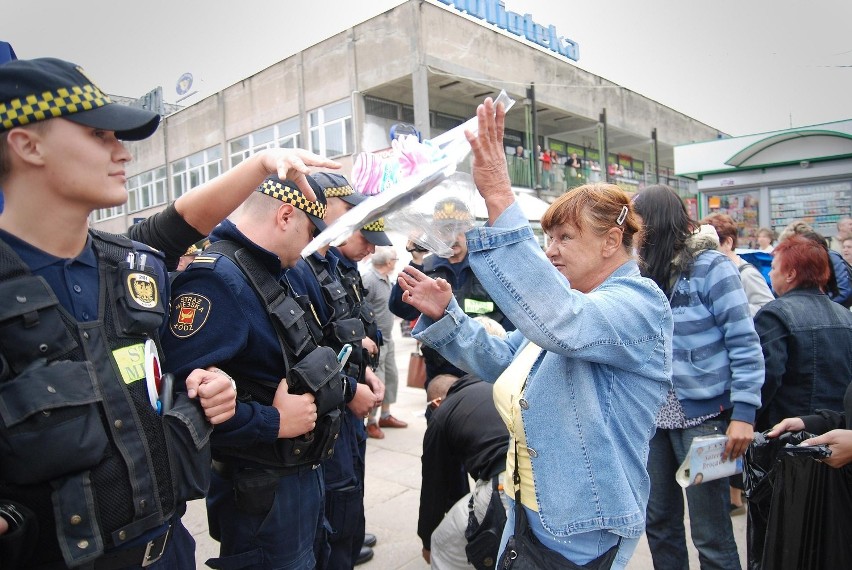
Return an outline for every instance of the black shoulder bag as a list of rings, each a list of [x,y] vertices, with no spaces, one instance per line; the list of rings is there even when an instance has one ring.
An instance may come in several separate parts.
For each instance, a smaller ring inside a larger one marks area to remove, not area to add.
[[[509,538],[506,547],[498,564],[498,569],[527,570],[607,570],[611,568],[619,549],[621,540],[606,552],[597,558],[582,566],[572,562],[544,545],[535,537],[528,523],[524,509],[521,502],[520,485],[520,478],[518,468],[517,439],[515,441],[515,466],[513,474],[513,481],[516,487],[515,498],[515,522],[514,535]]]
[[[474,512],[474,496],[472,495],[469,502],[469,516],[465,536],[468,541],[465,550],[469,562],[478,570],[490,570],[495,568],[501,538],[507,519],[505,509],[499,493],[499,476],[495,475],[492,479],[492,492],[489,504],[481,522],[477,522]]]

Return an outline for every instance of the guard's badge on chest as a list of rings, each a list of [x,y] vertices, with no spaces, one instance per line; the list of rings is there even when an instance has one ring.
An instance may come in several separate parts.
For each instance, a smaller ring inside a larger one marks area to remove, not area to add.
[[[185,293],[176,297],[172,303],[170,322],[170,329],[173,335],[179,338],[188,338],[200,330],[206,322],[212,308],[212,304],[209,299],[204,296],[194,293]]]
[[[136,272],[132,272],[127,275],[126,287],[128,295],[135,303],[144,308],[151,309],[158,305],[158,290],[155,279],[147,274]]]

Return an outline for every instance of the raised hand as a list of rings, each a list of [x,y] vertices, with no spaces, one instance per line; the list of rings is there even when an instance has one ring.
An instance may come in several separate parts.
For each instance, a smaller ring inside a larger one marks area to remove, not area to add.
[[[473,174],[474,182],[479,192],[485,200],[489,216],[489,222],[493,223],[506,208],[514,202],[514,197],[509,176],[503,139],[505,119],[505,110],[502,104],[495,105],[490,97],[477,107],[478,131],[475,135],[469,131],[464,132],[471,146],[473,157]]]
[[[414,307],[423,314],[435,320],[441,319],[452,298],[452,289],[449,283],[441,278],[433,279],[412,266],[407,266],[398,275],[398,282],[403,291],[402,300]]]
[[[261,162],[266,171],[264,175],[275,174],[282,180],[289,179],[297,185],[306,198],[315,202],[316,196],[305,176],[310,173],[310,166],[323,168],[338,169],[342,166],[339,163],[303,149],[288,149],[276,148],[262,151]]]

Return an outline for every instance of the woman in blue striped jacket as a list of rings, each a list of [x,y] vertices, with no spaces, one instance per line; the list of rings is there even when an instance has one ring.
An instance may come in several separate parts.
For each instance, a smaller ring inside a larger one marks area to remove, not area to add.
[[[651,480],[651,490],[647,512],[647,536],[655,568],[668,570],[689,568],[683,520],[683,494],[675,479],[675,472],[686,456],[693,438],[724,432],[730,437],[724,453],[728,461],[742,456],[752,439],[755,413],[760,404],[760,392],[764,377],[764,366],[760,343],[749,310],[748,301],[735,265],[717,249],[718,237],[709,225],[703,232],[689,216],[679,196],[668,186],[647,187],[634,200],[636,211],[643,218],[644,232],[638,254],[644,262],[643,275],[653,279],[669,299],[674,321],[672,382],[673,388],[657,418],[657,430],[650,444],[648,469]],[[740,569],[740,562],[730,518],[728,480],[724,478],[687,488],[691,533],[703,568]]]

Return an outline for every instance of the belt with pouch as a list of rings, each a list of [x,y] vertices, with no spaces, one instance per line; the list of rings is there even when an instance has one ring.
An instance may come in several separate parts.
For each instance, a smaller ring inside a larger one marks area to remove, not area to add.
[[[136,566],[146,567],[159,561],[165,551],[170,536],[171,526],[170,524],[160,536],[154,538],[146,543],[118,550],[108,551],[94,562],[94,570],[113,570]]]
[[[306,471],[315,470],[319,467],[319,463],[315,464],[309,464],[285,467],[263,467],[259,468],[251,467],[243,467],[231,462],[225,461],[214,460],[211,463],[213,472],[225,479],[232,479],[235,474],[239,471],[246,470],[251,470],[281,477],[294,474],[301,473]]]

